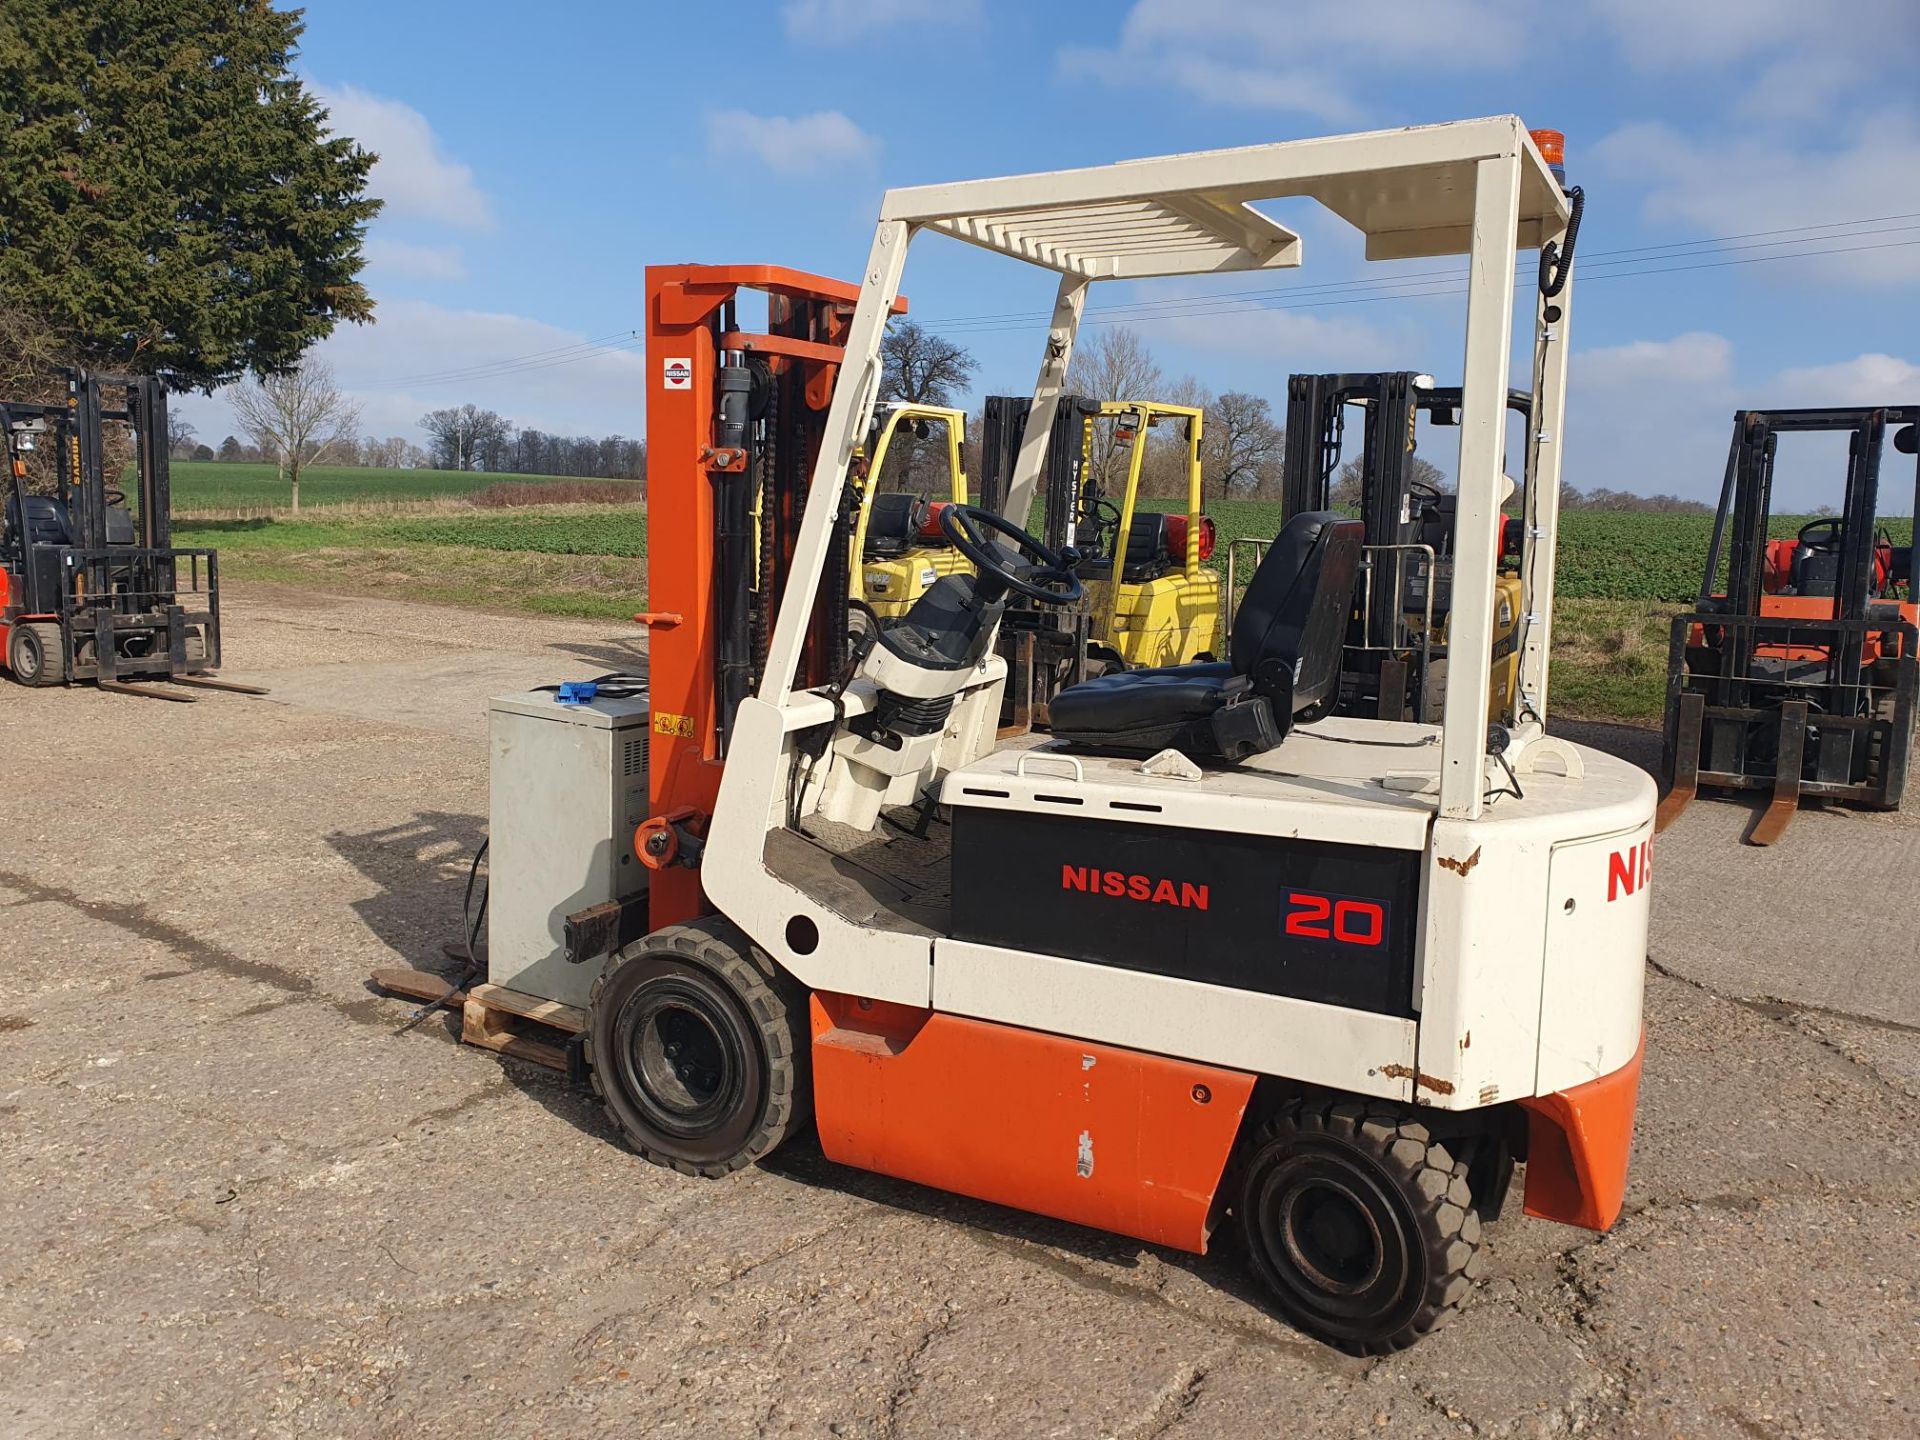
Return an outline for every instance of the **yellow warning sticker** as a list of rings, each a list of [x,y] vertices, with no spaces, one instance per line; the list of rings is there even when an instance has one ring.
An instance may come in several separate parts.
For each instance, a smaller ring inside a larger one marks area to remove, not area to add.
[[[658,711],[653,718],[653,730],[657,734],[690,738],[695,734],[695,723],[692,716]]]

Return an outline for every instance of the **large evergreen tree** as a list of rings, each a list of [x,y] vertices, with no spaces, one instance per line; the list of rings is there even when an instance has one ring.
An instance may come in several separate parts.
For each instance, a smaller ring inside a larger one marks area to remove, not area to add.
[[[374,303],[358,280],[366,223],[380,207],[363,193],[374,156],[325,131],[325,113],[289,69],[303,25],[299,12],[276,11],[266,0],[5,0],[0,5],[0,294],[44,323],[77,359],[103,368],[170,371],[188,386],[208,388],[248,372],[267,373],[287,368],[340,320],[370,320]]]

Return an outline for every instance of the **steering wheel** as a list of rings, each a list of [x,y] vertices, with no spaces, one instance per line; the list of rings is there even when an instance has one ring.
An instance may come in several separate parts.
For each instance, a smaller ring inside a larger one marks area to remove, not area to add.
[[[110,506],[125,506],[127,498],[124,490],[110,487],[106,489],[104,497],[106,502]]]
[[[1797,543],[1816,550],[1828,551],[1841,548],[1844,532],[1844,521],[1837,517],[1822,517],[1803,525],[1798,532]]]
[[[1111,548],[1111,537],[1117,536],[1122,514],[1118,506],[1104,498],[1097,498],[1085,513],[1085,527],[1088,538],[1088,546],[1095,554],[1103,554]]]
[[[1065,606],[1081,600],[1085,590],[1068,557],[1050,550],[1043,542],[993,511],[970,505],[949,504],[939,512],[939,525],[944,535],[975,567],[981,578],[1039,603]],[[1036,562],[1033,567],[1010,568],[1007,554],[992,543],[985,531],[996,532]],[[1063,589],[1048,588],[1044,582],[1067,586]]]

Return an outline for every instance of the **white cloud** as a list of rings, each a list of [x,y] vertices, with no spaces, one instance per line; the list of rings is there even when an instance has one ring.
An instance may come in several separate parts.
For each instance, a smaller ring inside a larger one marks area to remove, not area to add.
[[[1757,381],[1738,375],[1733,343],[1716,333],[1690,332],[1665,340],[1649,340],[1576,351],[1571,364],[1564,479],[1583,489],[1601,487],[1645,494],[1664,492],[1710,503],[1717,501],[1736,409],[1920,403],[1920,364],[1878,352],[1813,367],[1789,368]],[[1845,447],[1821,437],[1786,437],[1775,482],[1775,508],[1783,514],[1841,502]],[[1889,510],[1904,513],[1908,492],[1895,485]]]
[[[1783,370],[1756,403],[1803,406],[1920,405],[1920,365],[1885,353],[1866,353],[1849,360],[1810,367]]]
[[[426,117],[403,102],[378,96],[351,85],[313,86],[316,96],[329,112],[328,125],[333,132],[353,137],[360,146],[379,154],[370,178],[370,192],[386,202],[386,217],[434,221],[469,230],[489,229],[495,221],[490,203],[477,184],[471,168],[445,155]]]
[[[848,166],[869,167],[878,156],[879,142],[839,111],[818,112],[796,117],[758,115],[732,108],[710,113],[706,119],[709,148],[718,157],[743,156],[753,158],[775,173],[799,176]]]
[[[1119,86],[1166,85],[1208,103],[1232,107],[1295,112],[1330,121],[1348,121],[1360,112],[1341,72],[1358,66],[1419,71],[1484,69],[1512,64],[1521,57],[1533,28],[1535,8],[1516,0],[1373,0],[1363,14],[1342,0],[1297,0],[1285,5],[1248,3],[1244,0],[1137,0],[1123,21],[1118,43],[1111,48],[1069,47],[1060,53],[1061,70]]]
[[[789,39],[814,43],[842,41],[899,25],[948,25],[971,24],[980,19],[980,0],[788,0],[782,7],[782,20]]]
[[[390,239],[378,234],[371,234],[365,246],[369,271],[411,279],[445,282],[464,280],[466,273],[464,260],[458,248],[421,245]]]
[[[1288,66],[1245,64],[1196,52],[1176,50],[1149,63],[1124,47],[1113,50],[1075,48],[1062,52],[1061,65],[1064,74],[1098,79],[1118,89],[1150,81],[1224,107],[1295,112],[1333,123],[1349,122],[1359,112],[1338,79],[1328,72]]]
[[[1825,226],[1904,212],[1920,189],[1920,126],[1912,113],[1894,110],[1867,117],[1835,146],[1795,145],[1778,136],[1738,135],[1727,137],[1687,135],[1661,123],[1634,123],[1615,132],[1595,146],[1592,160],[1602,173],[1644,187],[1643,215],[1651,224],[1681,224],[1702,235],[1763,232],[1793,227]],[[1920,231],[1858,233],[1741,251],[1736,259],[1804,250],[1852,250],[1763,267],[1766,273],[1795,281],[1813,275],[1835,283],[1884,284],[1920,281]]]
[[[1572,372],[1582,390],[1616,390],[1650,384],[1716,386],[1728,382],[1732,375],[1733,344],[1723,336],[1706,332],[1689,332],[1664,341],[1644,340],[1577,352]]]
[[[1665,340],[1650,339],[1575,351],[1570,363],[1563,480],[1581,489],[1605,488],[1645,494],[1668,493],[1711,503],[1717,498],[1733,411],[1740,402],[1734,375],[1734,346],[1725,336],[1707,332],[1687,332]]]
[[[419,301],[381,299],[373,326],[342,325],[311,354],[333,366],[339,385],[360,404],[362,434],[422,439],[415,422],[429,409],[468,402],[494,409],[518,424],[568,434],[644,434],[644,360],[636,340],[587,346],[592,336],[522,316],[455,309]],[[222,392],[210,398],[182,397],[179,407],[213,445],[236,428]],[[432,381],[453,372],[469,377]]]
[[[1285,395],[1285,375],[1292,372],[1362,371],[1395,368],[1405,363],[1412,336],[1350,317],[1325,317],[1291,310],[1235,308],[1219,314],[1171,317],[1142,326],[1141,334],[1151,342],[1187,346],[1202,354],[1254,357],[1272,367],[1275,382],[1269,387],[1278,398]],[[1216,384],[1217,389],[1256,388],[1229,378]],[[1236,374],[1244,368],[1245,359],[1235,360]]]
[[[1842,53],[1867,66],[1920,51],[1920,11],[1911,0],[1850,0],[1842,8],[1800,0],[1614,0],[1591,0],[1592,12],[1634,66],[1648,70],[1730,68],[1771,52],[1791,51],[1811,60]]]

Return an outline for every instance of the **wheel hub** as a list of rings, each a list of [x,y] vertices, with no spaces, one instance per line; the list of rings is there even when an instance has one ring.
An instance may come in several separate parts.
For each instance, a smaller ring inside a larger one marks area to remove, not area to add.
[[[690,1137],[707,1133],[731,1118],[745,1063],[731,1026],[712,1011],[712,1000],[689,987],[668,983],[657,985],[620,1015],[617,1055],[627,1091],[638,1101],[652,1123],[673,1134]]]

